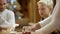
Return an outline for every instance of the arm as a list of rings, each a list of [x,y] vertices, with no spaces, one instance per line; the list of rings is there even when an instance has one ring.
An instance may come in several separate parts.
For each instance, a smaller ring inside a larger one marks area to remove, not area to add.
[[[53,15],[52,18],[51,22],[42,28],[36,31],[34,31],[38,34],[48,34],[52,32],[60,27],[60,7],[59,3],[60,5],[60,0],[56,0],[57,2],[52,15]]]
[[[51,16],[47,18],[42,21],[35,24],[30,27],[29,30],[34,31],[40,29],[40,28],[45,26],[46,25],[51,21],[52,17],[52,14]]]
[[[2,17],[1,16],[1,20],[4,22],[0,25],[0,27],[5,28],[9,28],[14,27],[15,23],[14,13],[12,12],[8,14],[7,17],[8,20],[7,20]]]
[[[52,19],[52,15],[42,21],[38,22],[39,23],[41,27],[43,27],[48,24],[51,20]]]

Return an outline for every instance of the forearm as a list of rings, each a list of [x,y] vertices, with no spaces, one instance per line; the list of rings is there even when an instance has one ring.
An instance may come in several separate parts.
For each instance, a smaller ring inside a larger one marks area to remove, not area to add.
[[[40,29],[35,31],[35,32],[37,32],[38,34],[48,34],[54,31],[54,30],[58,29],[58,26],[57,25],[60,25],[56,23],[54,24],[54,23],[51,23],[47,25],[45,27],[43,27]],[[57,25],[56,24],[57,24]]]
[[[48,24],[51,20],[52,19],[52,15],[42,21],[38,22],[39,23],[41,27],[43,27]]]
[[[51,21],[52,15],[51,16],[47,18],[42,21],[37,23],[32,26],[32,30],[34,31],[39,29],[43,27],[49,23]]]

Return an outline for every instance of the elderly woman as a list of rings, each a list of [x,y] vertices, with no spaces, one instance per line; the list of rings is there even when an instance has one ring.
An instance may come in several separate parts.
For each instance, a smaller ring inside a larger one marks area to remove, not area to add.
[[[36,24],[31,27],[30,28],[31,31],[32,29],[36,28],[36,25],[40,26],[38,27],[43,27],[35,31],[36,33],[37,34],[49,34],[60,27],[60,7],[59,3],[60,5],[60,0],[56,0],[56,4],[54,9],[52,15],[47,18],[44,20]]]
[[[50,18],[48,17],[50,19],[46,20],[46,21],[50,22],[47,20],[51,19],[50,23],[49,23],[40,29],[35,31],[37,34],[48,34],[52,32],[60,27],[60,14],[59,16],[60,12],[60,7],[59,3],[60,5],[60,0],[56,0],[56,5]]]

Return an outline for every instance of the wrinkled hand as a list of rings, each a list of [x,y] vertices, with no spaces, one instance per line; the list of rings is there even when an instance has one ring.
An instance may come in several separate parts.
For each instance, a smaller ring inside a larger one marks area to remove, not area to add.
[[[36,30],[40,29],[41,27],[42,26],[38,23],[37,23],[31,27],[31,30],[35,31]]]
[[[27,28],[26,30],[30,31],[34,31],[40,29],[41,27],[39,23],[37,23]]]
[[[29,30],[29,32],[34,31],[35,31],[35,28],[32,26],[26,26],[28,27],[24,26],[23,29],[23,30],[28,32]]]
[[[30,31],[34,32],[36,30],[35,26],[30,26],[26,28],[25,27],[25,31],[29,31],[32,32]]]
[[[30,31],[35,31],[36,30],[36,26],[34,25],[28,28],[30,28]]]

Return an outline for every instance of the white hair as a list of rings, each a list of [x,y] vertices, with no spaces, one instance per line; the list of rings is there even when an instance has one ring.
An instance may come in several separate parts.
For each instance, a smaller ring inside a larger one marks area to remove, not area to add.
[[[39,0],[37,4],[42,3],[43,3],[51,7],[53,7],[53,2],[51,1],[45,1],[47,0],[44,1],[40,0],[40,2]]]

